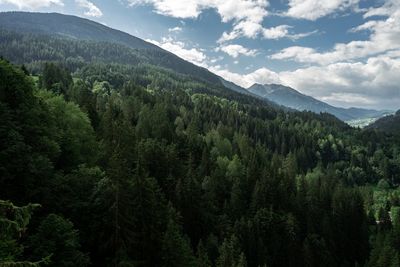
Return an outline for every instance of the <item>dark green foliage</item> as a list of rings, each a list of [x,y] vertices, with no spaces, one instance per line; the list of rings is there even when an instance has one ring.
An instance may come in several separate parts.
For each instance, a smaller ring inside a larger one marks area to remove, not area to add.
[[[178,224],[179,217],[176,213],[172,207],[169,207],[169,217],[166,230],[162,240],[162,266],[168,267],[193,266],[198,266],[196,258],[194,256],[189,243],[185,236],[183,236],[180,228]]]
[[[400,196],[397,187],[400,181],[400,148],[396,139],[377,132],[352,129],[328,114],[317,115],[310,112],[287,112],[248,95],[233,92],[203,77],[193,77],[157,66],[142,57],[160,58],[158,52],[138,51],[118,45],[30,36],[18,48],[10,48],[10,40],[23,37],[6,33],[2,44],[8,54],[14,49],[26,50],[23,56],[15,58],[41,76],[38,86],[20,69],[2,59],[0,68],[0,195],[18,204],[36,201],[42,205],[41,213],[26,234],[1,238],[0,247],[9,249],[9,260],[29,259],[37,262],[51,254],[52,266],[249,266],[398,266],[400,238],[399,216]],[[47,64],[35,63],[34,55],[40,55],[42,60],[55,61]],[[78,51],[83,58],[77,59]]]
[[[229,239],[225,239],[224,241],[221,245],[219,249],[220,254],[216,262],[216,266],[219,267],[228,267],[232,266],[237,267],[246,267],[247,265],[246,260],[244,255],[241,251],[239,242],[235,235],[232,235]]]
[[[51,262],[48,266],[58,266],[62,267],[73,266],[87,266],[89,262],[87,255],[83,254],[80,250],[78,231],[73,228],[73,224],[69,221],[60,216],[53,214],[49,214],[40,224],[36,233],[29,238],[28,242],[28,246],[31,251],[31,258],[34,259],[42,258],[47,255],[51,255]]]
[[[30,204],[25,206],[19,207],[8,201],[0,200],[0,266],[5,267],[24,267],[26,266],[37,267],[46,265],[50,262],[51,254],[47,254],[41,259],[35,262],[21,260],[25,248],[20,240],[27,230],[27,227],[31,219],[33,211],[41,206],[37,204]]]
[[[69,88],[72,84],[72,78],[69,71],[56,65],[52,63],[45,63],[43,70],[42,75],[39,80],[39,85],[43,88],[54,92],[58,94],[66,95]]]
[[[2,197],[16,201],[17,204],[29,201],[37,192],[40,181],[43,182],[48,178],[52,168],[51,161],[56,158],[59,153],[59,146],[53,139],[53,132],[54,123],[51,119],[46,105],[40,99],[34,96],[34,88],[33,81],[28,77],[19,69],[14,67],[1,59],[0,64],[0,136],[0,193]]]

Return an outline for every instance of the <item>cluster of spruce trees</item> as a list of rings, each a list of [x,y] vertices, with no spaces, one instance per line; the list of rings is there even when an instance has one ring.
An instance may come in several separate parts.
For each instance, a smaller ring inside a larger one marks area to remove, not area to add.
[[[220,267],[269,266],[399,266],[400,234],[399,198],[394,188],[400,183],[400,167],[399,138],[378,132],[352,129],[329,114],[318,115],[308,112],[287,112],[267,105],[261,100],[231,92],[225,88],[150,65],[83,64],[73,72],[58,64],[44,63],[38,76],[31,76],[25,67],[17,67],[2,59],[0,65],[0,207],[0,266],[216,266]],[[384,204],[378,205],[375,196],[378,191]]]

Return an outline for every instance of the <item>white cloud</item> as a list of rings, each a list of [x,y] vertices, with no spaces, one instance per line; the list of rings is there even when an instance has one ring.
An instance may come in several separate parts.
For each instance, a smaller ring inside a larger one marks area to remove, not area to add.
[[[279,39],[285,37],[289,35],[289,28],[291,28],[291,26],[287,25],[279,25],[281,26],[273,27],[268,29],[264,29],[263,32],[264,37],[267,39]]]
[[[241,86],[246,88],[256,83],[263,83],[261,84],[270,83],[280,83],[282,82],[279,77],[278,73],[272,71],[266,68],[262,68],[258,69],[253,72],[246,74],[242,74],[231,72],[226,69],[224,69],[220,66],[213,66],[208,68],[209,70],[222,77],[227,80],[231,81]]]
[[[170,28],[167,30],[170,32],[176,32],[177,33],[182,31],[183,29],[182,28],[177,26],[178,27]]]
[[[371,105],[376,104],[376,100],[368,98],[359,94],[349,93],[332,93],[328,96],[319,97],[319,99],[325,102],[328,102],[334,105],[346,105],[351,106],[355,104],[356,103],[362,106]]]
[[[258,21],[264,17],[268,12],[264,9],[268,6],[267,0],[126,0],[131,5],[137,5],[150,4],[154,6],[156,12],[160,14],[177,18],[181,18],[185,19],[190,18],[197,18],[202,11],[206,9],[213,8],[220,14],[223,22],[227,22],[233,20],[254,20]]]
[[[370,8],[363,16],[367,18],[378,15],[388,17],[384,18],[378,18],[375,20],[370,20],[352,29],[351,31],[370,31],[369,39],[364,41],[352,41],[348,43],[337,43],[332,50],[325,52],[319,52],[312,48],[296,46],[286,48],[272,55],[271,59],[292,60],[305,63],[314,63],[324,65],[342,61],[346,61],[373,56],[384,53],[391,50],[396,50],[400,49],[400,1],[396,0],[389,0],[382,6],[378,8]]]
[[[338,11],[342,11],[351,7],[356,7],[359,1],[360,0],[298,0],[289,0],[289,8],[285,15],[291,17],[302,19],[313,20],[313,21]]]
[[[75,0],[79,7],[86,9],[88,10],[84,12],[84,15],[92,17],[102,17],[103,15],[102,11],[95,5],[91,2],[87,0]]]
[[[187,48],[185,44],[182,42],[173,40],[172,38],[163,38],[161,42],[160,42],[153,40],[145,40],[152,43],[178,56],[192,63],[202,67],[207,67],[207,57],[200,49],[192,48]]]
[[[262,34],[265,39],[279,39],[286,38],[290,39],[295,40],[309,36],[318,32],[317,30],[311,32],[301,33],[296,34],[290,33],[289,29],[293,28],[292,26],[286,25],[280,25],[278,26],[269,28],[265,28],[262,30]]]
[[[268,13],[267,9],[268,5],[268,0],[126,0],[132,5],[141,5],[146,4],[153,5],[156,12],[163,15],[185,19],[198,17],[202,11],[211,8],[216,10],[221,17],[223,23],[232,22],[234,23],[232,31],[228,33],[224,32],[221,42],[235,39],[242,36],[253,38],[260,32],[262,28],[261,24],[264,18]]]
[[[305,93],[327,101],[333,104],[340,104],[344,106],[349,106],[353,105],[360,106],[368,106],[380,108],[391,108],[395,109],[400,107],[400,90],[399,86],[400,82],[400,60],[391,58],[384,55],[370,58],[364,63],[360,62],[350,63],[335,63],[325,66],[314,66],[290,72],[282,72],[278,74],[284,83],[300,90]],[[343,100],[346,95],[348,100]],[[342,97],[339,97],[339,92]]]
[[[400,2],[397,0],[386,0],[382,6],[375,8],[369,8],[365,14],[364,13],[364,18],[368,18],[374,16],[389,16],[394,13],[396,12],[400,5]]]
[[[199,15],[201,11],[201,7],[198,1],[189,0],[185,1],[181,0],[126,0],[131,6],[138,5],[150,4],[154,5],[156,12],[163,15],[170,16],[178,18],[195,18]]]
[[[267,9],[269,5],[268,0],[126,0],[131,6],[136,5],[152,5],[157,13],[168,16],[185,19],[193,19],[198,17],[205,9],[215,9],[220,16],[223,23],[232,22],[233,26],[232,30],[223,33],[218,42],[219,44],[242,37],[251,38],[262,36],[268,39],[272,39],[289,38],[294,40],[305,37],[313,33],[290,34],[288,30],[291,26],[283,25],[267,29],[262,26],[263,19],[269,14]]]
[[[210,70],[228,80],[236,83],[246,88],[255,83],[278,83],[290,86],[302,92],[332,104],[346,107],[355,106],[388,109],[396,109],[400,108],[400,89],[398,85],[400,84],[400,50],[396,53],[392,53],[370,58],[364,63],[359,62],[347,63],[334,63],[324,66],[313,66],[290,71],[275,72],[266,68],[262,68],[258,69],[253,72],[245,74],[234,73],[220,67],[211,67]],[[397,58],[392,58],[388,55],[397,55]]]
[[[249,56],[256,56],[257,52],[257,50],[253,49],[249,49],[244,47],[240,45],[234,44],[230,44],[232,45],[223,45],[217,48],[216,51],[220,51],[224,52],[234,58],[236,58],[240,55]]]
[[[385,78],[388,78],[394,71],[400,67],[399,62],[386,58],[371,58],[365,63],[358,62],[354,63],[335,63],[325,66],[315,66],[294,70],[296,71],[285,72],[281,72],[280,76],[287,83],[300,89],[306,90],[307,92],[317,96],[323,96],[328,91],[332,93],[339,91],[349,93],[361,93],[365,91],[365,88],[370,87],[373,85],[383,85],[390,86],[389,81],[385,82]],[[379,93],[379,95],[383,94],[382,89]],[[341,90],[336,89],[341,88]]]
[[[48,7],[52,5],[56,5],[63,6],[64,4],[62,0],[0,0],[0,4],[11,4],[16,6],[20,9],[29,9],[34,10],[43,7]]]

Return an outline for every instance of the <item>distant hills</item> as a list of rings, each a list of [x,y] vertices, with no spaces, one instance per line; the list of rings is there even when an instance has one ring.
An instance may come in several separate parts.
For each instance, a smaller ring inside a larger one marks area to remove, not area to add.
[[[16,63],[25,63],[30,61],[36,64],[46,61],[59,60],[58,56],[63,57],[78,66],[81,59],[92,62],[98,61],[122,64],[149,64],[172,70],[177,73],[191,76],[196,79],[200,79],[226,91],[233,91],[243,95],[256,97],[275,107],[279,106],[302,111],[306,110],[318,113],[323,112],[329,113],[344,121],[353,121],[357,125],[367,122],[371,122],[387,114],[388,112],[357,108],[351,108],[347,109],[335,107],[311,97],[300,93],[292,88],[275,84],[264,85],[256,84],[247,89],[225,80],[204,68],[195,65],[155,45],[121,31],[113,29],[96,22],[75,16],[52,13],[4,12],[0,14],[0,29],[3,33],[0,42],[1,55]],[[30,46],[28,38],[33,38],[37,45],[44,45],[43,54],[26,51]],[[84,41],[89,43],[81,46],[72,42]],[[15,32],[15,35],[7,36],[6,32]],[[18,42],[19,46],[13,47],[12,42]],[[20,58],[23,62],[15,62]]]
[[[13,12],[0,12],[0,29],[25,34],[43,35],[74,40],[82,40],[120,44],[130,48],[140,50],[143,55],[149,60],[147,63],[171,69],[179,73],[199,77],[209,82],[220,84],[220,78],[206,69],[195,65],[153,44],[124,32],[116,30],[96,22],[76,16],[54,13],[14,12]]]
[[[22,12],[4,12],[0,14],[0,26],[5,29],[12,30],[22,33],[57,35],[63,37],[82,40],[89,40],[105,42],[110,42],[123,44],[132,48],[141,49],[150,49],[163,50],[155,45],[121,31],[113,29],[102,24],[90,20],[75,16],[59,14],[60,13],[44,13]]]
[[[267,84],[263,85],[259,84],[253,84],[248,90],[252,93],[267,99],[281,105],[302,111],[306,110],[318,113],[324,112],[329,113],[344,121],[356,121],[379,118],[388,114],[388,111],[379,111],[370,109],[354,108],[341,108],[333,106],[309,96],[303,94],[290,87],[277,84]]]
[[[398,110],[395,114],[387,116],[384,117],[379,119],[367,127],[369,129],[378,129],[385,132],[395,134],[400,134],[400,110]]]

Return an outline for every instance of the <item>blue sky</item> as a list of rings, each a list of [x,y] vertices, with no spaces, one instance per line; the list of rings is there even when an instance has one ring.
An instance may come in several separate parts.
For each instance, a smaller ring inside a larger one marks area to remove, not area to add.
[[[18,10],[48,12],[57,12],[85,17],[126,32],[151,42],[244,87],[248,87],[255,83],[279,83],[290,86],[302,92],[334,105],[346,107],[354,106],[396,110],[400,108],[400,0],[148,0],[0,0],[0,11]]]

